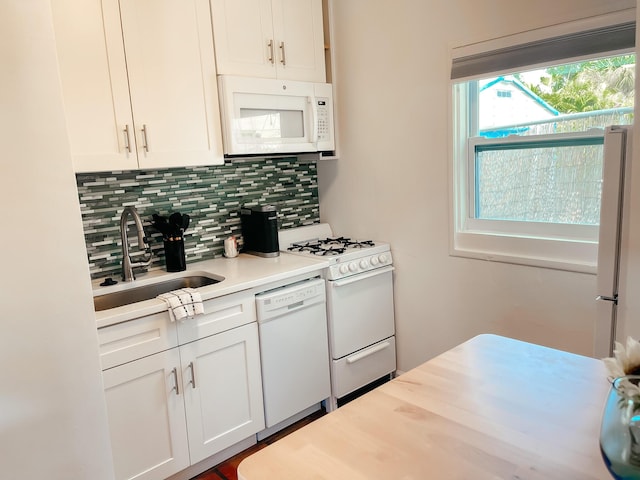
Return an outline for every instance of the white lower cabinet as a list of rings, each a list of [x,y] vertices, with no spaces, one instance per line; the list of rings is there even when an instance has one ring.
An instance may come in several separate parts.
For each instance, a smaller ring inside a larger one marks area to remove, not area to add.
[[[185,408],[182,392],[176,392],[176,385],[180,386],[180,359],[178,349],[175,348],[103,371],[103,376],[116,480],[132,479],[141,480],[163,479],[189,466],[189,452],[185,419]]]
[[[259,353],[258,328],[255,322],[180,347],[186,409],[187,427],[191,457],[191,463],[196,463],[256,433],[265,428]]]
[[[265,428],[258,333],[254,308],[238,316],[235,327],[221,321],[220,325],[226,330],[175,347],[176,325],[171,323],[164,329],[152,329],[157,318],[143,317],[123,324],[102,328],[98,331],[102,352],[103,376],[116,480],[162,480],[225,449],[254,435]],[[114,350],[122,350],[121,358],[137,359],[108,368],[114,358]],[[160,348],[168,349],[150,355],[148,346],[150,339]],[[226,300],[219,299],[212,307],[228,305]],[[241,295],[236,300],[245,303]],[[141,354],[137,357],[132,357],[136,351]],[[160,334],[151,336],[150,330]]]

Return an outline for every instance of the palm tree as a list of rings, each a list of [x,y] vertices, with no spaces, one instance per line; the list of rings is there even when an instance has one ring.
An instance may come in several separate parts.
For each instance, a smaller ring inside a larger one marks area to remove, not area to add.
[[[609,58],[547,68],[548,77],[542,77],[540,85],[527,85],[531,90],[560,112],[565,113],[585,112],[620,107],[634,106],[635,80],[635,55],[625,55]]]

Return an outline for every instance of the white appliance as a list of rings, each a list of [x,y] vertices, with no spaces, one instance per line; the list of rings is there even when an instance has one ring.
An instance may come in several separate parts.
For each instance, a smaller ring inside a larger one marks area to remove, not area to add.
[[[222,75],[218,77],[222,120],[223,145],[225,155],[259,155],[330,151],[335,149],[333,122],[333,97],[332,84]]]
[[[613,126],[605,128],[603,175],[598,254],[597,295],[597,320],[595,332],[594,353],[596,357],[607,357],[612,355],[614,341],[621,341],[628,332],[629,303],[638,292],[628,292],[629,286],[623,271],[632,259],[633,252],[629,242],[630,206],[629,197],[631,157],[631,132],[631,127]],[[620,311],[621,301],[625,307]]]
[[[389,244],[367,240],[363,241],[334,236],[328,223],[308,226],[279,231],[279,242],[282,251],[299,255],[331,257],[334,261],[325,271],[327,298],[327,317],[329,329],[329,349],[331,357],[331,397],[328,410],[336,409],[347,396],[380,379],[389,378],[396,369],[395,334],[393,294],[392,258]]]
[[[325,283],[323,279],[318,278],[303,281],[256,295],[256,303],[261,355],[266,430],[259,433],[258,438],[261,439],[287,426],[321,408],[321,402],[329,398],[331,392],[330,383],[328,341],[325,299]]]

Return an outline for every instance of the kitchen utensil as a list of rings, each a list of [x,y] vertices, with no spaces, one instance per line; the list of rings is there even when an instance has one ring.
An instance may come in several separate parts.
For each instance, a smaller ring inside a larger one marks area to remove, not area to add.
[[[167,218],[163,216],[157,214],[153,214],[153,227],[165,236],[169,236],[172,232],[172,228],[167,221]]]
[[[183,217],[179,212],[173,212],[169,217],[169,222],[172,227],[175,231],[179,232],[182,227]]]

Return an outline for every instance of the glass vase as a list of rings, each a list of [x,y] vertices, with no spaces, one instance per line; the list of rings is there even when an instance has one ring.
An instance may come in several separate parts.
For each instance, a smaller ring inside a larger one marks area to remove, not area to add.
[[[615,479],[624,480],[640,479],[640,398],[634,390],[640,382],[640,375],[631,375],[614,379],[603,412],[600,435],[600,449],[607,468]]]

